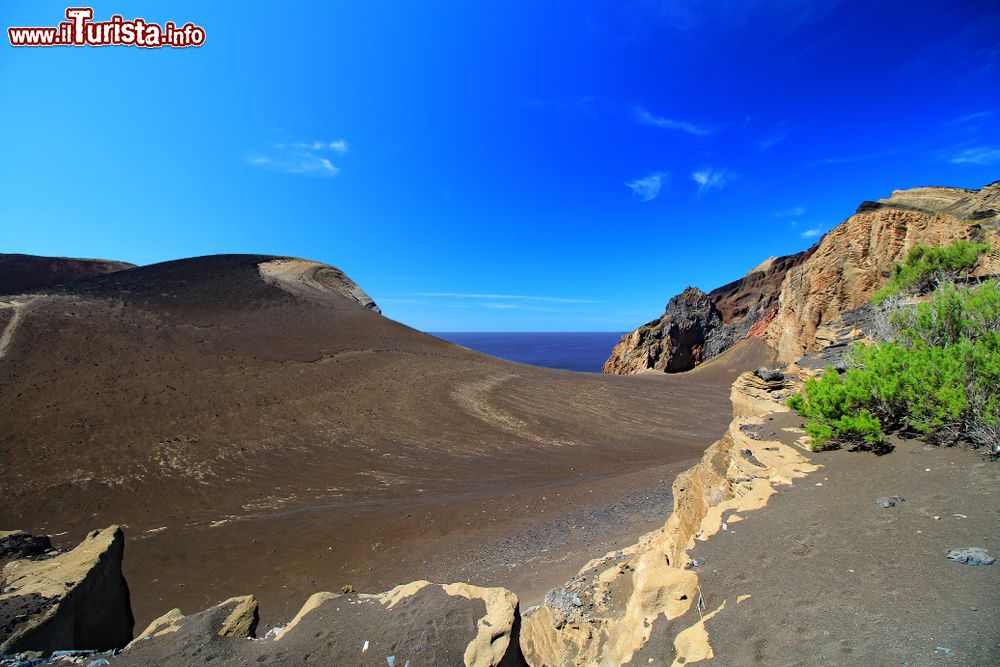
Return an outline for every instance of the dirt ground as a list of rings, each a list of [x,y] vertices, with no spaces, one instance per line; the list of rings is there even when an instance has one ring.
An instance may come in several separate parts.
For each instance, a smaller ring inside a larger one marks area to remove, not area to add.
[[[746,513],[743,520],[694,549],[693,557],[706,559],[699,569],[707,611],[725,602],[727,606],[706,625],[720,665],[971,665],[994,666],[1000,664],[1000,566],[971,566],[946,559],[946,549],[979,546],[998,556],[1000,467],[963,448],[930,448],[917,441],[897,440],[895,450],[887,455],[840,451],[814,454],[811,458],[823,468],[780,492],[762,511]],[[876,505],[875,499],[896,496],[906,499],[887,509]],[[740,595],[752,596],[737,604]]]

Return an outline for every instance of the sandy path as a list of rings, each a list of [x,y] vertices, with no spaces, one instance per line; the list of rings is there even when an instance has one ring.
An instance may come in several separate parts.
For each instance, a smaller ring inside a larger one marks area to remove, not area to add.
[[[0,359],[5,356],[12,340],[15,332],[25,316],[36,306],[40,296],[19,299],[11,299],[7,301],[0,301],[0,311],[10,311],[11,313],[2,334],[0,334]]]

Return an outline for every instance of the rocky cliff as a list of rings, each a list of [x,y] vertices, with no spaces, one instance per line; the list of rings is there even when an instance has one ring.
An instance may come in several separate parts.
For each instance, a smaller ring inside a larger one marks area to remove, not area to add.
[[[789,270],[803,262],[812,253],[811,249],[794,255],[770,258],[740,279],[718,288],[707,294],[695,287],[690,287],[671,299],[663,316],[626,335],[614,349],[604,367],[604,373],[630,374],[646,370],[669,372],[685,371],[728,349],[738,341],[752,337],[761,338],[776,314],[776,307],[782,283]]]
[[[47,558],[12,560],[3,568],[0,596],[0,653],[31,651],[47,654],[60,649],[112,649],[125,645],[132,637],[133,623],[128,586],[122,574],[124,535],[117,525],[93,531],[75,549]],[[43,548],[50,542],[44,537],[39,545]],[[36,554],[39,549],[32,549],[28,555]],[[7,535],[25,535],[17,531]]]
[[[670,301],[663,316],[624,336],[605,363],[604,373],[629,374],[647,370],[674,372],[688,370],[746,338],[762,338],[777,352],[781,361],[791,361],[815,346],[815,328],[868,301],[890,276],[893,263],[903,261],[913,245],[946,245],[960,239],[989,240],[993,248],[976,269],[979,274],[1000,273],[1000,180],[979,190],[939,187],[924,187],[892,192],[891,197],[861,204],[856,214],[844,221],[809,249],[794,255],[769,259],[738,280],[706,293],[691,286]]]

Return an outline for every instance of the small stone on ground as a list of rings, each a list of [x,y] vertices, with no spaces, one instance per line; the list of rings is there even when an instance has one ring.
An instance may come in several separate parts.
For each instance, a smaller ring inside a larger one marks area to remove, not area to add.
[[[947,558],[956,562],[971,565],[980,565],[984,566],[993,564],[996,560],[989,555],[987,550],[978,547],[963,548],[953,549],[946,551]]]

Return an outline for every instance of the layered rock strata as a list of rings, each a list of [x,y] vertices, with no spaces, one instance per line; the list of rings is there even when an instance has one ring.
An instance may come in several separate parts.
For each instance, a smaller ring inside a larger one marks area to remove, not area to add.
[[[630,374],[649,370],[671,372],[688,370],[746,338],[762,338],[778,353],[779,360],[789,362],[816,346],[816,328],[867,302],[889,278],[894,263],[904,261],[911,248],[919,244],[934,246],[948,245],[962,239],[989,242],[992,247],[976,267],[976,275],[1000,274],[1000,181],[978,190],[932,187],[895,191],[889,198],[863,203],[855,214],[828,233],[813,247],[794,255],[767,260],[740,279],[706,294],[691,286],[670,301],[663,316],[626,335],[613,350],[603,369],[606,374]]]

